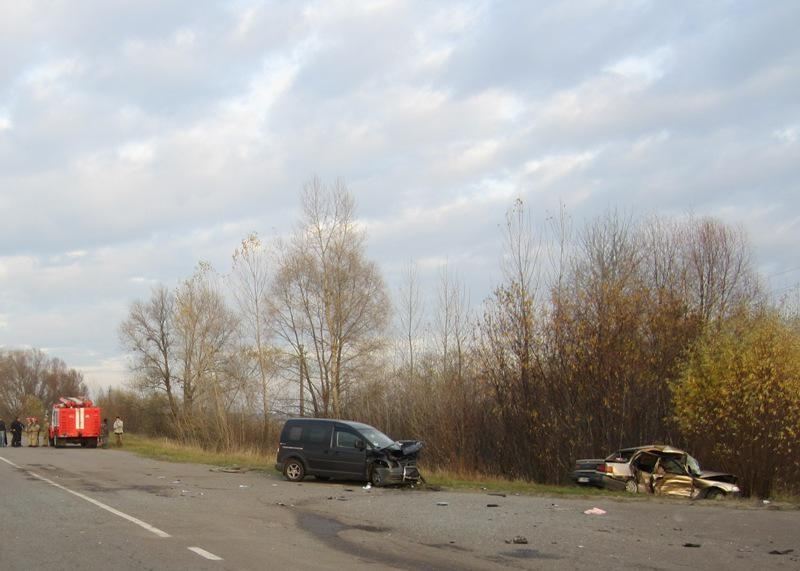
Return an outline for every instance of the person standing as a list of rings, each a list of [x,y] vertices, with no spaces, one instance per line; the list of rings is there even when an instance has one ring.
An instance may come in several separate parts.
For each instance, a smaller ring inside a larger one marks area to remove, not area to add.
[[[24,428],[26,444],[29,448],[33,446],[33,440],[32,433],[33,421],[32,417],[26,417],[26,420]]]
[[[17,417],[11,424],[10,427],[12,434],[12,447],[21,447],[21,443],[22,433],[24,427]]]
[[[123,428],[123,422],[121,418],[117,416],[113,424],[113,428],[116,440],[116,445],[120,447],[122,446],[122,436],[124,431]]]
[[[49,420],[45,414],[43,425],[42,423],[42,446],[47,447],[49,444]]]
[[[30,435],[31,441],[30,446],[35,447],[39,447],[39,439],[41,427],[37,418],[33,416],[31,424]]]
[[[6,431],[6,426],[3,420],[1,418],[0,420],[0,448],[5,447],[7,446]]]

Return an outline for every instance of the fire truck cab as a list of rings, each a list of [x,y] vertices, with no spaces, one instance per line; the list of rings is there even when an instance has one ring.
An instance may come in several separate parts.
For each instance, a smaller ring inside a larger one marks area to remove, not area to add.
[[[53,406],[49,434],[49,444],[54,447],[62,447],[68,444],[79,444],[84,447],[96,448],[101,430],[101,411],[99,407],[94,406],[93,402],[87,398],[63,397]]]

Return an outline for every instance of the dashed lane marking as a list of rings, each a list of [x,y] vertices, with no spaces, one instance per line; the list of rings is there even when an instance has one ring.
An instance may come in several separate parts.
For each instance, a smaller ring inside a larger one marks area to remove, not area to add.
[[[189,550],[209,560],[217,561],[221,561],[222,558],[199,547],[188,547],[188,551]]]
[[[0,455],[0,460],[30,475],[59,489],[67,492],[111,513],[119,517],[137,525],[159,537],[166,538],[172,537],[169,534],[135,517],[129,515],[103,503],[81,493],[72,490],[66,487],[36,473],[28,470],[5,458]]]

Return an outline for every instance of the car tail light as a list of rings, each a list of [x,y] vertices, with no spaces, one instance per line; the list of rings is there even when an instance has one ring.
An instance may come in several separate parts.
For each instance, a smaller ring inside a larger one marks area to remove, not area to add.
[[[597,464],[596,471],[598,472],[605,473],[607,470],[606,464],[599,464],[598,466]]]

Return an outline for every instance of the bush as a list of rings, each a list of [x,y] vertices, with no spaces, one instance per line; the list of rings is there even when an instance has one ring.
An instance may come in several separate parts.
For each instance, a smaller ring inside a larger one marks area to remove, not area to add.
[[[685,436],[699,456],[739,475],[744,493],[768,497],[777,482],[796,482],[800,474],[800,452],[797,445],[800,432],[800,335],[774,314],[737,315],[706,331],[689,355],[678,381],[674,387],[675,420]]]

